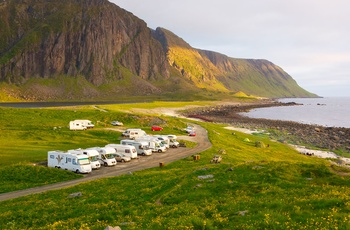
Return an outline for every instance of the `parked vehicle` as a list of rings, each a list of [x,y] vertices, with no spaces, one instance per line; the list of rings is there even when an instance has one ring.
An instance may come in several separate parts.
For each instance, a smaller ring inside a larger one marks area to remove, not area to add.
[[[175,148],[179,147],[180,143],[175,139],[170,139],[170,147]]]
[[[187,126],[185,129],[185,130],[187,133],[191,133],[191,132],[195,131],[194,127],[192,126]]]
[[[99,154],[98,159],[102,165],[107,166],[113,166],[117,164],[117,162],[115,159],[113,154],[114,154],[117,152],[113,149],[115,148],[105,147],[93,147],[91,148],[86,149],[89,150],[97,150],[97,151]]]
[[[68,152],[58,151],[60,150],[57,150],[53,151],[48,151],[48,167],[60,168],[61,169],[72,171],[78,173],[90,173],[92,170],[90,162],[87,155],[81,154],[72,154]]]
[[[97,150],[91,150],[78,149],[74,150],[68,150],[69,153],[74,154],[83,154],[87,155],[91,165],[92,169],[99,169],[101,166],[99,159],[98,161],[99,152],[98,154]]]
[[[118,144],[109,144],[105,146],[108,147],[110,147],[115,149],[116,153],[122,153],[127,156],[128,156],[132,159],[138,158],[137,157],[137,152],[135,147],[134,146]]]
[[[141,138],[137,138],[134,140],[139,141],[146,141],[148,143],[148,147],[153,151],[151,152],[160,152],[158,153],[165,152],[166,150],[166,148],[162,142],[155,137],[151,136],[146,136]]]
[[[162,127],[154,125],[154,126],[151,127],[151,130],[154,131],[161,131],[164,129]]]
[[[152,150],[149,148],[148,143],[149,142],[143,141],[139,141],[124,139],[126,140],[121,140],[120,144],[125,145],[129,145],[134,146],[136,150],[138,155],[144,155],[142,156],[150,155],[152,154]]]
[[[129,129],[125,130],[122,134],[123,137],[126,137],[132,139],[139,138],[137,137],[142,137],[147,135],[146,132],[141,129]]]
[[[168,134],[167,137],[169,138],[170,142],[170,147],[175,148],[179,147],[180,145],[181,144],[177,141],[177,137],[176,135]]]
[[[70,121],[69,126],[70,130],[86,130],[87,128],[82,122],[78,121]]]
[[[110,123],[114,126],[123,126],[123,123],[119,121],[113,121]]]
[[[189,134],[189,136],[196,136],[196,132],[195,131],[191,131]]]
[[[155,135],[153,136],[157,138],[166,146],[164,147],[169,148],[170,146],[170,139],[166,136],[168,135]]]
[[[131,158],[121,153],[115,153],[114,156],[116,160],[116,161],[121,162],[127,162],[131,161]]]

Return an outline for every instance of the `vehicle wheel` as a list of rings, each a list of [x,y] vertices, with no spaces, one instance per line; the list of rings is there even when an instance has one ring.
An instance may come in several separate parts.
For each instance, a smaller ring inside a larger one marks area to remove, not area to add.
[[[80,173],[78,169],[75,171],[78,175]]]
[[[142,156],[145,156],[147,154],[143,153],[142,152]]]
[[[109,165],[105,162],[104,161],[104,166],[108,167],[107,166]]]
[[[160,153],[163,151],[160,149],[157,151]]]
[[[120,161],[123,163],[126,161],[123,159]]]

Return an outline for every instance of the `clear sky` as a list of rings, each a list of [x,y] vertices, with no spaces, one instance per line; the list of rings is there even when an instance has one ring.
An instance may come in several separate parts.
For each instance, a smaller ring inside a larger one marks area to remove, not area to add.
[[[194,48],[204,49],[219,52],[231,57],[241,58],[266,59],[279,66],[292,76],[301,87],[320,96],[350,96],[350,0],[344,0],[215,0],[178,0],[174,1],[156,0],[109,0],[117,5],[132,13],[147,23],[149,28],[154,29],[161,27],[170,30],[190,44]]]

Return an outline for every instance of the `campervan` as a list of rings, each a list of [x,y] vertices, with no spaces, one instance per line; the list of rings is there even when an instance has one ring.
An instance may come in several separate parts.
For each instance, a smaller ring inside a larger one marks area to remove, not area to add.
[[[113,166],[117,164],[117,162],[114,157],[115,151],[113,148],[107,147],[92,147],[85,150],[97,150],[98,154],[98,159],[102,165],[103,164],[105,166]]]
[[[69,126],[70,130],[86,130],[87,128],[88,127],[84,126],[82,122],[76,121],[70,121]]]
[[[136,138],[135,141],[146,141],[148,143],[148,147],[153,150],[151,151],[153,152],[165,152],[166,150],[166,148],[160,140],[158,140],[158,138],[151,136],[147,136],[140,138]]]
[[[148,142],[144,141],[139,141],[124,139],[126,140],[121,140],[120,144],[125,145],[129,145],[134,146],[136,150],[138,155],[144,155],[142,156],[150,155],[152,154],[152,150],[148,148]]]
[[[141,129],[129,129],[125,130],[122,134],[123,137],[126,137],[132,139],[139,138],[137,137],[142,137],[147,135],[146,132]]]
[[[55,151],[48,151],[48,167],[61,168],[59,169],[69,170],[78,173],[90,173],[92,170],[88,156],[87,156],[83,154],[72,154],[68,152],[65,152],[57,150]]]
[[[109,144],[105,146],[108,147],[114,148],[117,153],[122,153],[127,156],[128,156],[132,159],[138,158],[137,157],[137,152],[135,147],[134,146],[118,144]]]
[[[167,147],[165,148],[169,148],[170,146],[170,139],[166,136],[168,135],[155,135],[153,136],[157,138]]]
[[[75,120],[75,122],[81,122],[87,129],[92,128],[94,128],[94,124],[89,120]]]
[[[95,127],[94,126],[90,120],[73,120],[75,121],[70,121],[69,126],[70,126],[70,130],[85,130],[91,128]]]
[[[101,165],[98,159],[99,153],[98,154],[97,150],[89,149],[77,149],[73,150],[68,150],[69,153],[74,154],[83,154],[87,155],[91,165],[92,169],[98,169],[102,166]]]

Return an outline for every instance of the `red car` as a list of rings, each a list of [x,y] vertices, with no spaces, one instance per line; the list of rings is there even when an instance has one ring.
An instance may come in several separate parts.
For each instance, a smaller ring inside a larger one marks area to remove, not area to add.
[[[189,134],[189,136],[196,136],[196,132],[195,131],[191,131]]]
[[[151,129],[153,131],[161,131],[164,129],[162,127],[158,126],[152,126]]]

